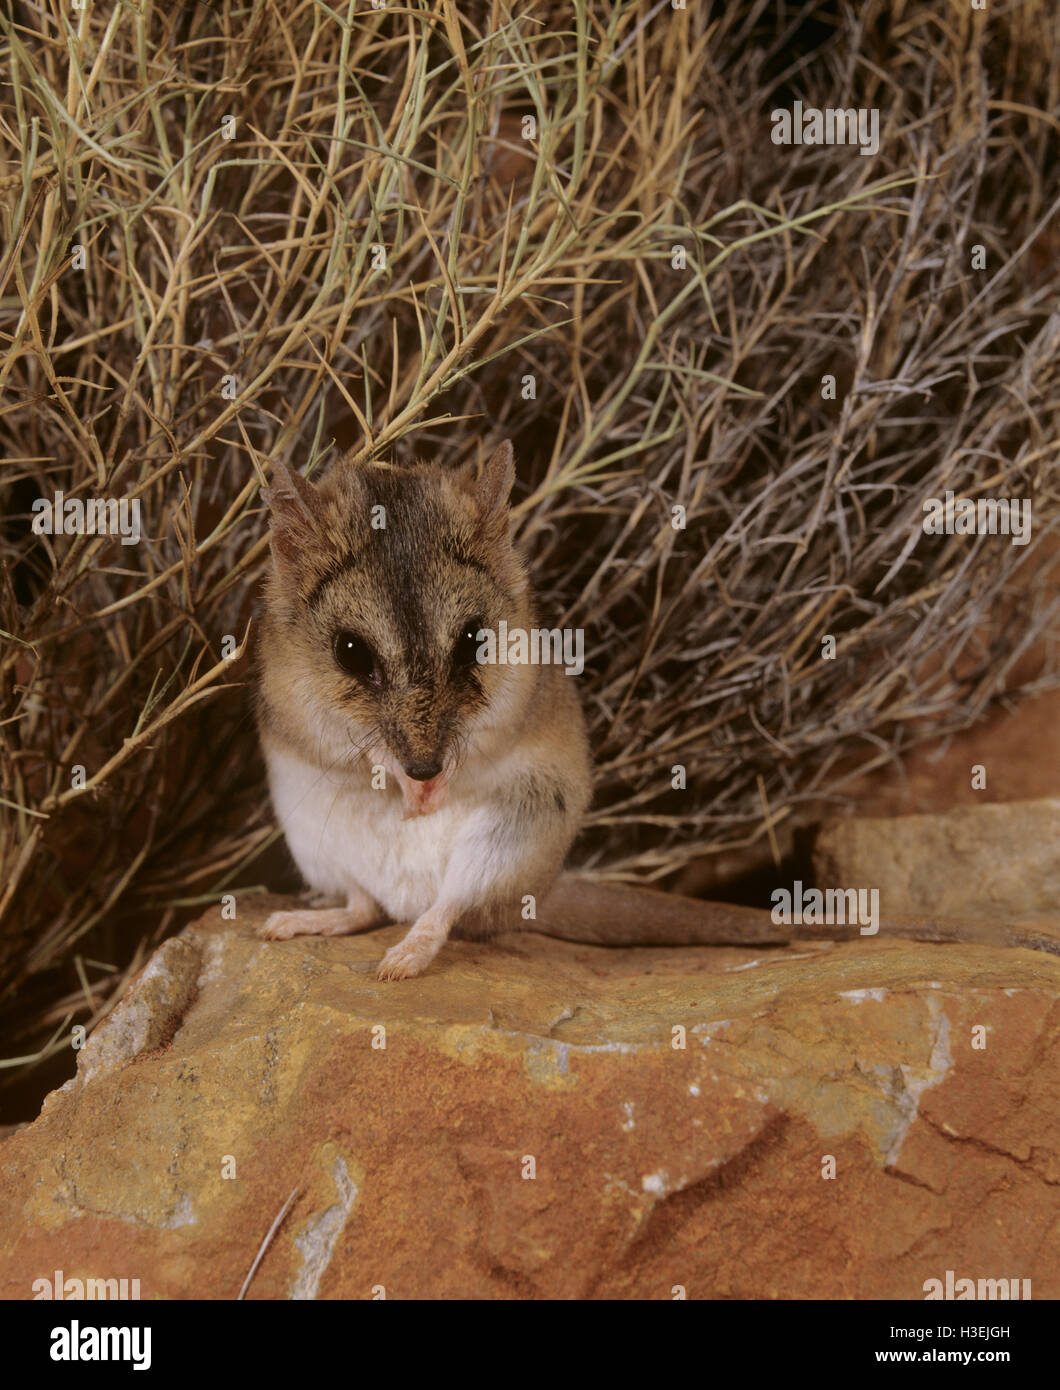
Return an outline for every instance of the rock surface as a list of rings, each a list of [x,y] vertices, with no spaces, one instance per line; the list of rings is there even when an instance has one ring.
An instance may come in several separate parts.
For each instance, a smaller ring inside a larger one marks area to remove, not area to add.
[[[828,822],[819,830],[814,847],[814,874],[818,885],[879,887],[882,915],[933,915],[989,921],[1001,914],[1010,920],[1056,922],[1060,917],[1060,798],[959,808],[945,814],[881,818],[853,818]]]
[[[36,1277],[140,1278],[142,1297],[236,1298],[276,1216],[295,1194],[247,1289],[257,1298],[439,1298],[671,1298],[677,1284],[692,1298],[921,1298],[927,1278],[1029,1277],[1035,1298],[1060,1297],[1059,960],[1032,950],[912,943],[883,937],[752,951],[744,948],[604,950],[523,935],[490,944],[450,943],[425,978],[385,986],[374,967],[401,927],[350,938],[261,943],[251,933],[277,899],[224,923],[217,912],[163,946],[80,1053],[78,1076],[48,1098],[37,1122],[0,1142],[0,1296],[29,1299]],[[821,1176],[830,1154],[836,1177]]]
[[[1013,708],[998,704],[970,728],[910,749],[897,764],[888,761],[883,767],[852,779],[839,775],[835,779],[836,793],[849,799],[848,815],[876,818],[915,815],[937,815],[954,809],[1060,797],[1060,689],[1019,701]],[[697,897],[728,898],[733,884],[753,873],[770,875],[774,861],[765,827],[756,841],[741,848],[711,853],[687,866],[674,883],[674,891]],[[835,800],[809,799],[772,827],[780,855],[789,859],[806,828],[836,818]],[[1033,680],[1040,658],[1031,653],[1028,661],[1016,664],[1019,679]]]
[[[934,741],[913,749],[902,761],[900,769],[888,766],[868,776],[849,792],[860,812],[876,816],[941,813],[961,807],[1060,797],[1060,689],[1022,700],[1013,709],[998,705],[974,725],[939,743]],[[984,771],[973,779],[972,769],[978,767]]]

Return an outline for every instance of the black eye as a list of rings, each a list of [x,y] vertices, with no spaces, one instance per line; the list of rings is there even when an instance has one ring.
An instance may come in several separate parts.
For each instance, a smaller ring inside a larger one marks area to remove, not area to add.
[[[452,662],[455,669],[466,669],[476,664],[481,643],[478,635],[479,631],[484,629],[484,621],[480,618],[472,618],[462,625],[458,633],[453,652]]]
[[[375,653],[369,644],[353,631],[343,630],[336,635],[333,647],[334,655],[337,663],[344,672],[364,682],[375,684],[380,680],[379,666]]]

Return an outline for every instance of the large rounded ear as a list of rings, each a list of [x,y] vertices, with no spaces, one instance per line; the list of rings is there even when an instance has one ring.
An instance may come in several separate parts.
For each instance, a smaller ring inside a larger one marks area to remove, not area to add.
[[[474,487],[473,496],[479,527],[487,536],[498,539],[507,532],[510,494],[515,478],[513,446],[509,440],[505,440],[496,448],[487,461],[480,477]]]
[[[272,481],[268,488],[262,489],[262,495],[269,508],[272,552],[277,563],[294,567],[305,555],[307,547],[319,541],[322,518],[322,505],[318,489],[308,480],[281,461],[274,461]]]

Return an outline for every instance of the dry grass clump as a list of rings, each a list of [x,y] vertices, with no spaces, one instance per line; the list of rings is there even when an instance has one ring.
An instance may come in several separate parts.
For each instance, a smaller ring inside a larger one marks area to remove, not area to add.
[[[600,769],[595,806],[579,855],[597,873],[665,878],[697,855],[762,839],[810,798],[839,795],[850,771],[969,722],[1001,691],[1015,662],[1056,627],[1047,563],[1058,524],[1058,190],[1060,26],[1046,0],[987,15],[933,1],[812,6],[611,0],[327,5],[321,0],[218,0],[180,7],[16,2],[0,20],[2,444],[0,992],[23,991],[14,1034],[23,1053],[37,1053],[49,1027],[99,1016],[118,981],[184,913],[257,876],[256,860],[275,839],[247,710],[244,651],[266,547],[258,489],[271,457],[316,469],[349,443],[364,457],[436,453],[457,464],[512,436],[524,484],[518,514],[549,617],[586,628],[584,694]],[[945,493],[1033,498],[1033,541],[922,534],[923,499]],[[880,151],[771,144],[770,111],[794,102],[880,109]],[[140,500],[144,539],[30,533],[32,503],[56,494]],[[837,637],[836,660],[820,659],[824,633]],[[687,789],[671,789],[673,765],[687,768]]]

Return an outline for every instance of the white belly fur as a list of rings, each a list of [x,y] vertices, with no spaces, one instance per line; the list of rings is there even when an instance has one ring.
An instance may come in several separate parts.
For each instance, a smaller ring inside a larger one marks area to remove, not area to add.
[[[447,804],[430,815],[404,820],[404,799],[394,779],[389,777],[387,789],[372,790],[368,768],[352,784],[348,773],[340,779],[322,772],[296,756],[273,746],[266,751],[273,802],[292,854],[308,885],[319,893],[335,894],[359,887],[371,895],[395,922],[413,922],[436,902],[454,841],[475,810],[452,787]]]

